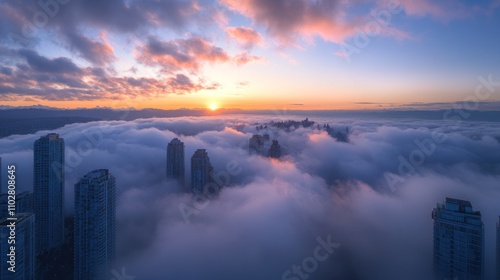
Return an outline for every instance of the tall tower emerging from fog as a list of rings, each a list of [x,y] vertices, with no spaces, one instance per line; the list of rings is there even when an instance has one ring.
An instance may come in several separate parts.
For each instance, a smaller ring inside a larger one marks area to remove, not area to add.
[[[109,275],[111,267],[111,263],[115,257],[116,215],[116,200],[115,177],[111,175],[107,169],[101,169],[92,171],[83,177],[75,186],[75,192],[74,201],[75,205],[74,228],[74,280],[107,280],[113,278]]]
[[[281,157],[281,147],[277,140],[273,140],[272,143],[272,144],[268,152],[268,156],[272,158],[276,158],[277,159]]]
[[[64,140],[57,134],[52,133],[42,137],[34,142],[34,202],[35,218],[36,250],[37,254],[41,254],[58,247],[62,245],[64,241],[64,184],[65,178],[64,169],[65,147]]]
[[[251,154],[255,154],[262,155],[264,154],[264,137],[261,135],[254,135],[250,138],[249,143],[249,150]]]
[[[168,178],[178,180],[182,184],[184,183],[185,169],[184,143],[177,138],[175,138],[167,145],[167,170],[166,170]]]
[[[433,258],[434,264],[435,279],[484,279],[484,228],[480,211],[474,211],[470,202],[451,198],[446,198],[445,204],[438,204],[431,214],[434,220],[434,254]]]
[[[500,215],[499,217],[499,222],[497,223],[496,232],[496,279],[499,280],[500,280]]]
[[[194,154],[191,159],[191,184],[192,192],[199,193],[203,192],[208,185],[211,181],[211,173],[213,172],[213,168],[211,164],[209,159],[208,154],[205,149],[198,149]]]
[[[35,227],[34,229],[35,216],[31,213],[20,213],[10,218],[17,218],[15,225],[15,244],[7,244],[8,237],[11,233],[11,229],[9,226],[11,222],[5,218],[0,220],[0,279],[5,280],[34,280],[35,270]],[[8,262],[10,259],[10,247],[15,245],[15,272],[10,271],[7,269],[11,266]]]

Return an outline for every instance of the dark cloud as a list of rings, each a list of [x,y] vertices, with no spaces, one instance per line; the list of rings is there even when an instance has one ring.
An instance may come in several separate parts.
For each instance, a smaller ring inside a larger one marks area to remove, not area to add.
[[[310,279],[431,279],[432,229],[431,210],[447,196],[470,200],[475,208],[482,212],[486,233],[487,276],[492,279],[494,254],[494,226],[500,213],[498,183],[500,179],[500,142],[494,138],[500,136],[496,123],[478,122],[465,122],[453,130],[449,121],[360,119],[320,116],[311,119],[330,124],[336,130],[351,128],[350,143],[341,143],[319,130],[299,128],[286,132],[268,129],[271,138],[279,140],[285,156],[279,161],[247,154],[248,139],[255,133],[255,123],[297,118],[291,115],[258,116],[243,115],[220,117],[161,119],[142,119],[131,122],[119,121],[69,125],[56,131],[65,138],[68,156],[66,189],[68,212],[71,212],[73,184],[88,171],[98,168],[109,168],[118,179],[118,222],[120,267],[125,266],[129,273],[145,279],[165,279],[165,275],[178,279],[281,279],[284,272],[313,254],[318,238],[330,238],[342,245],[311,274]],[[165,179],[165,145],[174,137],[179,137],[186,145],[187,171],[190,167],[189,157],[199,148],[207,149],[215,170],[228,185],[217,198],[199,206],[191,217],[187,225],[178,207],[193,204],[192,197],[179,192],[180,186]],[[19,186],[28,189],[32,186],[32,142],[45,132],[34,135],[16,136],[0,139],[0,154],[5,161],[18,164]],[[448,137],[413,171],[402,175],[403,180],[392,187],[385,179],[385,173],[398,174],[399,156],[407,157],[419,147],[416,142],[431,138],[433,133],[443,133]],[[235,165],[238,171],[227,177],[222,172]]]
[[[174,28],[181,28],[189,24],[190,20],[195,20],[200,8],[195,1],[187,0],[159,1],[152,0],[138,1],[110,0],[112,1],[84,0],[76,1],[67,6],[71,9],[71,14],[75,23],[83,20],[100,27],[108,27],[123,31],[134,31],[142,27],[151,26],[164,26]]]
[[[64,57],[49,59],[45,57],[40,55],[36,51],[25,49],[21,49],[23,50],[19,50],[19,54],[24,57],[29,65],[33,70],[38,72],[53,73],[60,73],[77,74],[81,73],[81,69],[69,59]]]
[[[0,30],[4,36],[9,32],[21,35],[29,35],[22,32],[23,28],[35,30],[44,27],[75,28],[81,24],[85,24],[104,29],[125,32],[134,32],[142,28],[158,26],[168,27],[174,29],[181,29],[201,18],[205,13],[209,13],[210,9],[203,9],[196,1],[186,0],[157,1],[153,0],[130,1],[118,0],[99,1],[95,0],[81,0],[61,1],[38,1],[20,0],[7,2],[0,5],[0,9],[5,16],[0,23]]]
[[[2,65],[0,73],[0,100],[13,100],[17,98],[39,102],[46,100],[106,100],[140,96],[148,98],[168,94],[180,94],[193,93],[204,89],[213,91],[221,86],[217,81],[209,81],[201,72],[206,64],[230,63],[240,65],[259,60],[259,57],[244,53],[232,56],[209,39],[193,36],[165,41],[150,35],[162,31],[173,35],[186,34],[197,30],[204,31],[212,25],[220,26],[226,22],[223,10],[216,2],[188,0],[159,1],[155,0],[137,1],[114,0],[108,1],[83,0],[61,1],[38,1],[20,0],[0,3],[0,13],[5,16],[0,18],[0,61]],[[125,40],[135,49],[136,61],[154,69],[148,69],[158,76],[149,75],[145,77],[143,69],[119,74],[113,66],[117,59],[113,40],[108,40],[108,36],[114,39]],[[57,47],[66,49],[72,54],[68,57],[48,57],[45,47],[41,49],[38,43],[41,38],[46,42]],[[253,36],[246,38],[256,44],[260,43],[258,33],[242,27],[237,29]]]
[[[103,65],[107,64],[111,62],[115,59],[113,47],[108,43],[104,41],[93,40],[79,33],[70,30],[63,33],[69,45],[69,48],[77,52],[82,57],[95,65]]]
[[[250,0],[239,1],[227,0],[218,0],[223,4],[233,10],[253,19],[256,23],[265,27],[270,34],[276,38],[283,44],[289,44],[298,39],[298,36],[319,36],[328,41],[341,42],[347,37],[352,36],[355,32],[355,21],[348,21],[343,16],[344,12],[339,1],[335,0],[310,1],[300,0],[287,1],[287,0],[270,1]]]
[[[136,1],[113,0],[107,1],[83,0],[60,1],[37,1],[21,0],[17,1],[10,1],[0,4],[0,12],[3,16],[0,20],[0,42],[10,46],[19,44],[24,47],[32,47],[37,44],[41,29],[55,39],[64,42],[63,46],[97,66],[111,62],[114,58],[113,49],[107,42],[89,37],[82,32],[83,29],[93,29],[100,33],[115,32],[140,37],[157,27],[164,28],[177,32],[199,24],[205,26],[212,23],[206,21],[216,12],[209,7],[200,6],[197,1],[187,0],[158,1],[154,0]]]
[[[36,29],[33,24],[32,20],[34,14],[37,10],[37,8],[34,1],[29,1],[5,1],[0,4],[0,14],[3,14],[0,18],[0,42],[4,44],[13,44],[11,43],[19,44],[24,47],[32,46],[39,42],[35,38]]]
[[[172,92],[177,92],[184,93],[192,91],[196,91],[201,90],[202,86],[194,84],[192,80],[188,77],[185,75],[181,74],[177,74],[176,76],[169,79],[169,84],[172,88]]]
[[[155,97],[167,94],[181,94],[194,92],[204,89],[212,90],[218,88],[218,83],[208,83],[201,79],[194,80],[186,75],[180,74],[168,75],[162,79],[154,78],[119,76],[109,70],[99,67],[90,67],[80,68],[70,59],[65,57],[49,58],[43,56],[32,50],[24,49],[17,51],[10,51],[10,56],[3,57],[11,67],[3,67],[0,76],[0,100],[8,100],[16,96],[23,96],[39,100],[87,100],[120,99],[126,96],[132,96]]]
[[[231,10],[252,19],[254,23],[265,28],[271,36],[283,46],[292,45],[301,40],[310,40],[317,36],[323,40],[338,43],[344,42],[348,38],[353,37],[361,27],[371,20],[368,16],[369,12],[356,14],[352,11],[358,11],[366,7],[367,1],[351,1],[347,3],[337,0],[320,0],[316,1],[300,0],[279,0],[273,1],[251,0],[217,0]],[[414,17],[430,16],[437,19],[447,21],[454,19],[463,19],[487,14],[489,10],[496,10],[499,6],[496,1],[492,1],[482,6],[461,1],[447,1],[435,2],[428,0],[419,1],[405,0],[400,1],[386,0],[374,1],[370,7],[374,12],[378,9],[387,10],[394,14],[398,14],[403,11],[409,16]],[[389,36],[401,39],[416,39],[410,33],[399,29],[387,27],[380,34],[384,36]]]
[[[9,67],[0,66],[0,73],[8,76],[12,75],[12,71],[13,72],[11,68]]]

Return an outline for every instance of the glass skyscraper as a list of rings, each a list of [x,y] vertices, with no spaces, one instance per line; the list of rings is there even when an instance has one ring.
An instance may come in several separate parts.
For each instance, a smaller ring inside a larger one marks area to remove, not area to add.
[[[8,244],[7,240],[10,234],[11,229],[8,227],[11,221],[6,218],[0,220],[0,280],[35,280],[35,230],[35,216],[31,213],[19,213],[12,217],[17,219],[15,222],[15,244]],[[8,263],[10,250],[10,246],[15,246],[15,272],[9,271],[10,264]]]
[[[184,143],[179,140],[178,138],[174,138],[167,146],[167,168],[166,170],[167,174],[167,178],[178,180],[182,184],[184,183],[185,169],[184,160],[185,162],[184,149]]]
[[[65,156],[65,147],[64,140],[57,134],[52,133],[42,137],[34,142],[34,205],[36,221],[35,223],[36,239],[36,250],[38,255],[49,251],[62,245],[64,241],[64,186],[65,176],[64,172]]]
[[[74,227],[74,280],[107,280],[111,279],[110,273],[111,269],[111,263],[115,257],[116,215],[116,196],[115,177],[111,175],[107,169],[99,169],[91,172],[84,176],[75,186],[75,191],[74,202],[75,206]]]
[[[443,204],[438,204],[431,214],[434,221],[434,254],[433,258],[435,278],[441,280],[447,279],[480,280],[484,279],[484,226],[481,219],[481,212],[473,210],[472,204],[468,201],[447,198]]]
[[[194,154],[191,159],[191,185],[193,193],[203,193],[212,181],[211,177],[213,170],[208,154],[205,149],[198,149]]]

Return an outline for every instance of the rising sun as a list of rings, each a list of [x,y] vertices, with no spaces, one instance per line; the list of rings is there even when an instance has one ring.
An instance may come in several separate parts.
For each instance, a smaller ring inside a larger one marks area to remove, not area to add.
[[[212,111],[216,111],[218,109],[218,105],[214,103],[210,103],[212,104],[209,104],[208,108]]]

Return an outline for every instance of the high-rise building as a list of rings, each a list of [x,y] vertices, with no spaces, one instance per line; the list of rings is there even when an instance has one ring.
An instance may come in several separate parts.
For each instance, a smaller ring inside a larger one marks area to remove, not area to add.
[[[496,276],[497,280],[500,280],[500,215],[499,217],[499,222],[497,223],[496,232]]]
[[[9,218],[16,218],[15,225],[15,244],[9,244],[8,241],[11,234],[11,229],[9,226],[12,221],[5,218],[0,220],[0,279],[5,280],[35,280],[35,227],[35,216],[31,213],[21,213]],[[7,261],[10,261],[11,246],[15,246],[15,273],[8,269],[12,265]]]
[[[15,195],[15,213],[34,213],[34,196],[32,192],[25,191]],[[0,195],[0,219],[4,218],[8,216],[8,193],[4,193]]]
[[[281,147],[277,140],[273,140],[272,143],[272,144],[268,152],[268,156],[272,158],[276,158],[276,159],[281,157]]]
[[[75,184],[75,192],[74,201],[75,207],[74,214],[74,280],[106,280],[110,279],[111,263],[115,257],[116,215],[116,196],[115,177],[111,175],[107,169],[99,169],[91,172],[84,176],[79,182]]]
[[[184,148],[184,143],[177,138],[175,138],[167,145],[167,170],[166,170],[168,178],[178,180],[182,185],[184,181],[185,171],[185,166],[184,161],[185,163]]]
[[[433,257],[435,277],[437,279],[457,279],[480,280],[484,279],[484,228],[480,211],[474,211],[470,201],[447,198],[443,204],[438,204],[431,214],[434,221],[434,243],[433,241],[434,253]]]
[[[255,154],[262,155],[264,154],[264,137],[261,135],[254,135],[250,138],[249,143],[249,150],[251,154]]]
[[[64,140],[57,134],[54,133],[41,137],[34,142],[34,197],[36,240],[36,251],[38,255],[49,251],[62,245],[64,241],[64,186],[65,176],[64,172],[65,156],[65,147]]]
[[[211,177],[213,170],[208,154],[205,149],[198,149],[194,154],[191,159],[191,186],[192,192],[197,193],[203,193],[208,186],[212,182]]]

